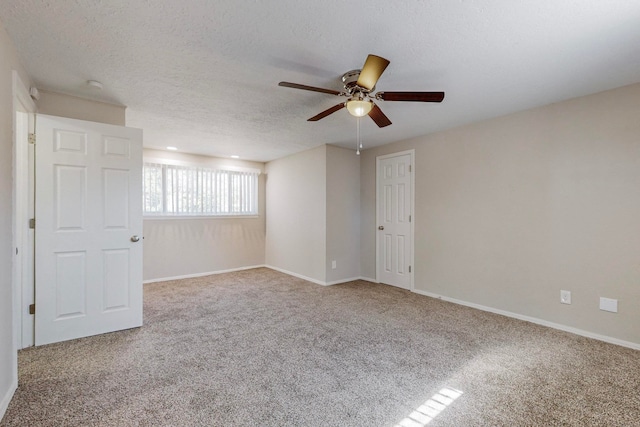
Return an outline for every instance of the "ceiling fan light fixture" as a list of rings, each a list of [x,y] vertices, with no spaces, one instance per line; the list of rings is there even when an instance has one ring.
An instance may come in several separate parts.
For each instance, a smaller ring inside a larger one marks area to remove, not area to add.
[[[362,117],[368,115],[373,107],[373,102],[369,100],[356,99],[352,99],[346,102],[346,107],[350,114],[356,117]]]

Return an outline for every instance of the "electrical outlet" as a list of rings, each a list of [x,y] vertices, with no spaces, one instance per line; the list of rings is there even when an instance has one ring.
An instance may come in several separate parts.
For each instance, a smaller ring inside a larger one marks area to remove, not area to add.
[[[618,300],[616,299],[605,298],[601,297],[600,300],[600,307],[599,305],[600,310],[612,312],[617,313],[618,311]]]
[[[571,291],[561,290],[561,298],[560,302],[564,304],[571,304]]]
[[[336,269],[337,267],[337,262],[336,260],[332,260],[332,269]]]

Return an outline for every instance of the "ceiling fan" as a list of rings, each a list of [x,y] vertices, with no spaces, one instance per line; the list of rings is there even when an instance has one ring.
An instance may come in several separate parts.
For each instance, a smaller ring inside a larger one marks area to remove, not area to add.
[[[444,98],[444,92],[378,92],[372,95],[377,81],[390,63],[387,59],[371,54],[367,58],[362,70],[352,70],[344,73],[341,79],[344,87],[342,92],[334,90],[287,82],[280,82],[279,86],[312,91],[334,95],[348,97],[348,99],[308,119],[308,121],[317,121],[329,115],[346,107],[350,114],[356,117],[361,117],[368,115],[380,128],[393,124],[377,105],[373,102],[373,98],[380,101],[441,102]]]

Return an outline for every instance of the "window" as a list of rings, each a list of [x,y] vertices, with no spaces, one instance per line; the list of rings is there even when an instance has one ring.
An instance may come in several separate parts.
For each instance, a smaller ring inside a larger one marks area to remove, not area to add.
[[[259,171],[248,171],[219,169],[148,162],[143,164],[143,215],[208,216],[251,215],[258,215],[258,179]]]

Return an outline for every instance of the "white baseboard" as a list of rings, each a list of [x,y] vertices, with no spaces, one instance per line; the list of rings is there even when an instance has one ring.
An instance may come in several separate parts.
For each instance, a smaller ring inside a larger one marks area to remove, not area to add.
[[[359,280],[367,281],[373,283],[379,283],[376,279],[364,277],[362,276],[358,278],[360,279]]]
[[[326,282],[306,276],[293,272],[284,269],[269,265],[265,265],[265,267],[285,274],[305,280],[319,285],[326,286]]]
[[[3,416],[4,416],[9,405],[17,388],[17,382],[14,378],[14,380],[0,402],[0,420],[2,420]]]
[[[340,284],[354,281],[359,280],[361,280],[361,277],[357,276],[359,277],[355,277],[328,282],[325,283],[325,286],[328,286]]]
[[[267,268],[314,283],[323,286],[328,286],[359,280],[363,280],[373,282],[376,280],[360,277],[356,277],[327,282],[322,281],[306,276],[273,266],[267,265],[255,265],[253,266],[248,266],[231,269],[191,274],[185,275],[151,279],[143,281],[143,284],[162,282],[176,280],[201,277],[206,276],[240,271],[258,268]]]
[[[230,269],[199,273],[177,276],[160,278],[145,280],[144,279],[143,284],[153,283],[160,282],[183,279],[200,277],[219,274],[234,272],[252,269],[266,267],[265,265],[256,265],[252,266],[247,266]]]
[[[428,292],[414,289],[415,293],[422,295],[465,306],[517,319],[548,327],[582,336],[617,345],[637,350],[640,350],[640,344],[611,337],[548,321],[541,319],[490,307],[460,300]]]
[[[323,286],[330,286],[349,282],[357,280],[362,280],[368,280],[361,277],[355,277],[337,280],[335,281],[327,282],[316,279],[306,276],[290,271],[277,267],[269,265],[265,265],[265,267],[288,275],[295,277]]]

